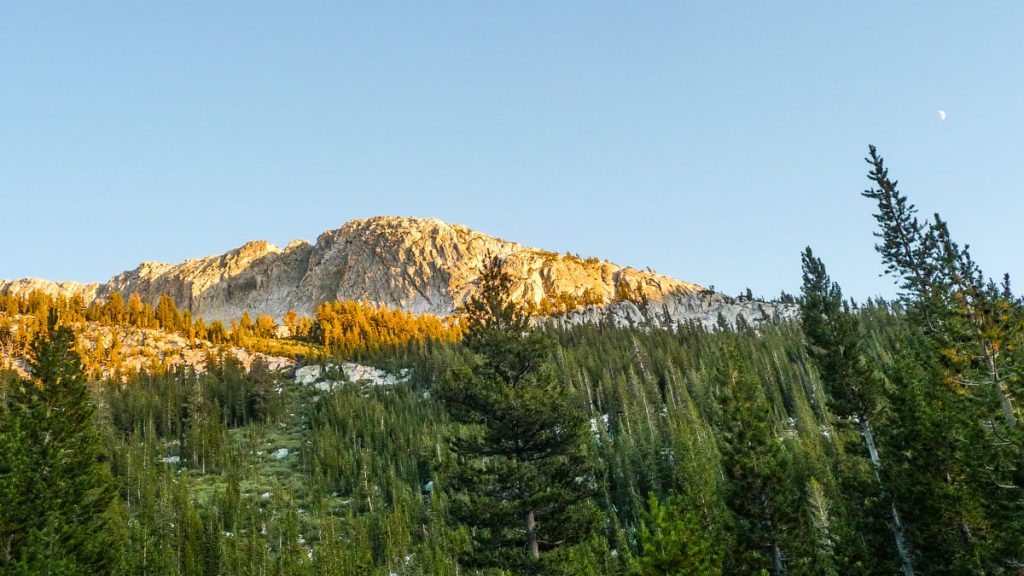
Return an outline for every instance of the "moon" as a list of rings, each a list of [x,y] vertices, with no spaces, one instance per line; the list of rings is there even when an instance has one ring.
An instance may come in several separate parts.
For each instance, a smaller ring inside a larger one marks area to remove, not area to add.
[[[941,109],[937,110],[940,121],[945,121],[947,117],[947,114],[945,110]]]

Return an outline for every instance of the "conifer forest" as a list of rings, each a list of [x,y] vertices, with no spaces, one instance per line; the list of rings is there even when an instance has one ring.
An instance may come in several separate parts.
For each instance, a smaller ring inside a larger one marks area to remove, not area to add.
[[[207,324],[163,298],[154,306],[125,294],[90,303],[39,293],[0,297],[0,574],[27,575],[533,575],[1016,575],[1024,573],[1024,381],[1024,302],[1006,277],[983,272],[945,218],[920,214],[872,146],[863,201],[874,209],[878,270],[898,284],[899,297],[858,302],[847,299],[811,246],[793,257],[802,263],[802,293],[784,298],[800,308],[793,318],[757,324],[678,325],[674,330],[606,322],[569,325],[520,307],[511,299],[511,274],[497,257],[485,263],[478,289],[454,317],[440,318],[354,302],[323,302],[311,318],[291,313],[279,322],[263,315]],[[128,351],[115,341],[88,346],[85,325],[152,330],[207,344],[204,367],[122,362]],[[384,384],[351,377],[338,367],[351,362],[402,377]],[[272,368],[256,352],[293,358],[294,367]],[[321,366],[319,385],[299,382],[296,371]],[[252,352],[248,363],[227,352],[230,346]]]

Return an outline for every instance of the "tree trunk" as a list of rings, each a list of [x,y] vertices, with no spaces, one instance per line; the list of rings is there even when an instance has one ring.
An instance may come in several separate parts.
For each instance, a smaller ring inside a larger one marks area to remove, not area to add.
[[[901,521],[894,501],[890,499],[892,522],[892,529],[896,548],[901,561],[903,576],[915,576],[906,539],[905,531]],[[862,415],[859,418],[862,434],[866,443],[879,487],[885,492],[880,475],[881,462],[870,426],[866,417]]]
[[[880,483],[879,469],[881,465],[880,459],[870,426],[865,416],[862,415],[858,417],[862,433],[869,452],[869,456],[875,471],[876,478],[878,478]]]
[[[536,529],[536,522],[534,510],[531,510],[527,513],[526,520],[527,546],[531,559],[535,560],[539,560],[539,544]]]
[[[772,550],[773,562],[773,574],[776,576],[780,576],[784,573],[785,569],[782,557],[781,551],[777,544],[773,544]]]
[[[983,341],[982,347],[986,360],[989,376],[1003,411],[1004,418],[1011,429],[1017,429],[1017,421],[1010,398],[1005,390],[998,370],[998,366],[996,357],[998,352],[993,350],[992,346],[987,341]]]

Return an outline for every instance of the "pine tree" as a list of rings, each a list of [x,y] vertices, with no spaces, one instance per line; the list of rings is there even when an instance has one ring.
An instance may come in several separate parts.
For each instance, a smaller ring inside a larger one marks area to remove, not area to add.
[[[803,277],[801,307],[801,322],[809,355],[814,359],[819,368],[831,411],[845,420],[858,425],[875,474],[881,496],[890,510],[892,532],[895,546],[900,558],[904,575],[913,576],[914,570],[905,531],[896,506],[885,489],[880,474],[881,460],[869,419],[876,406],[879,393],[863,362],[858,320],[844,304],[841,289],[828,275],[824,264],[808,246],[802,254]]]
[[[818,366],[830,401],[832,412],[841,417],[862,419],[870,412],[874,394],[871,381],[865,373],[859,348],[858,319],[845,308],[840,287],[830,279],[822,261],[815,256],[809,246],[801,255],[803,275],[802,296],[800,305],[802,330],[806,338],[807,350]]]
[[[797,547],[806,544],[806,523],[799,515],[799,493],[792,456],[778,437],[777,424],[764,394],[764,385],[737,354],[733,354],[733,362],[723,383],[723,433],[721,437],[724,473],[727,480],[726,501],[735,521],[736,548],[726,557],[726,572],[738,574],[770,574],[778,576],[786,570],[787,559],[796,559],[802,556]]]
[[[174,301],[170,296],[165,294],[160,297],[155,313],[157,322],[160,328],[167,331],[177,331],[182,328],[182,324],[180,314]]]
[[[1024,563],[1024,537],[1019,530],[1024,504],[1019,494],[1024,484],[1024,434],[1012,399],[1022,393],[1019,375],[1024,361],[1019,344],[1024,340],[1024,326],[1020,325],[1021,303],[1010,292],[1008,282],[1001,288],[984,276],[967,249],[953,242],[947,224],[936,214],[932,221],[918,221],[915,207],[898,190],[875,147],[869,147],[870,180],[875,184],[862,195],[876,201],[880,243],[876,247],[889,274],[896,278],[902,288],[901,303],[906,308],[907,330],[887,376],[895,383],[889,398],[896,416],[889,441],[897,458],[888,472],[894,479],[893,486],[904,494],[898,500],[908,507],[908,522],[923,565],[936,573],[995,572]]]
[[[531,328],[528,315],[511,300],[512,278],[503,270],[501,259],[491,258],[482,270],[479,290],[462,309],[467,323],[466,347],[478,357],[471,370],[459,370],[438,390],[453,419],[465,426],[451,444],[458,463],[450,476],[451,509],[456,521],[467,527],[471,545],[464,559],[467,565],[500,567],[528,572],[540,571],[557,556],[554,551],[592,538],[597,516],[589,500],[598,490],[598,478],[590,451],[591,438],[584,410],[567,384],[557,379],[546,359],[552,343],[538,330]]]
[[[1021,304],[1012,297],[1007,279],[1002,290],[992,281],[985,282],[983,273],[971,257],[967,246],[962,247],[952,240],[947,223],[936,213],[933,222],[919,222],[916,217],[917,209],[897,188],[897,182],[890,179],[882,158],[871,145],[867,162],[873,166],[868,178],[877,186],[863,192],[864,196],[877,202],[875,218],[881,230],[874,234],[883,241],[875,247],[881,255],[887,272],[901,282],[902,299],[928,343],[945,357],[950,374],[966,386],[985,381],[999,404],[1006,427],[1013,433],[1019,433],[1017,410],[1011,400],[1015,391],[1012,386],[1022,358],[1007,345],[1020,338],[1024,329],[1007,312]]]
[[[686,509],[680,497],[670,497],[661,503],[652,492],[648,498],[648,507],[641,525],[639,541],[641,554],[637,561],[636,571],[641,576],[687,576],[692,575],[713,576],[722,574],[722,562],[721,553],[698,515]]]
[[[813,477],[808,481],[807,496],[816,547],[815,562],[815,573],[821,576],[838,576],[839,572],[836,565],[836,543],[829,501],[820,483]]]
[[[32,345],[31,380],[22,381],[7,397],[7,414],[0,421],[0,491],[4,498],[0,511],[0,568],[12,574],[109,574],[115,565],[117,552],[108,523],[111,518],[114,494],[105,451],[100,441],[93,417],[94,410],[79,357],[75,350],[75,336],[69,327],[57,327],[57,316],[51,312],[47,329],[38,335]]]

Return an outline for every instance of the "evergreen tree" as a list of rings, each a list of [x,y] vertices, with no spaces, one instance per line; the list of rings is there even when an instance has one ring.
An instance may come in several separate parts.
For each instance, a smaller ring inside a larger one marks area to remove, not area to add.
[[[857,318],[844,305],[841,290],[837,283],[831,281],[821,260],[815,256],[808,246],[801,255],[803,275],[802,298],[800,303],[802,328],[806,338],[807,350],[818,366],[828,395],[832,412],[841,417],[863,419],[871,410],[875,392],[871,389],[871,381],[864,369],[859,348],[859,330]]]
[[[842,418],[844,423],[848,422],[858,425],[877,480],[881,499],[889,509],[894,544],[900,558],[904,576],[912,576],[914,571],[904,528],[895,504],[883,486],[880,474],[881,460],[869,419],[876,408],[880,391],[873,385],[874,380],[867,371],[862,355],[858,319],[844,304],[840,287],[828,275],[824,264],[808,246],[802,254],[803,277],[801,307],[801,322],[809,355],[814,359],[819,368],[831,411]],[[863,503],[854,503],[858,510],[863,507]],[[851,489],[849,496],[857,492]]]
[[[589,499],[598,491],[598,478],[590,451],[591,438],[584,410],[567,384],[556,377],[546,358],[552,343],[539,331],[531,328],[528,315],[511,300],[512,278],[503,270],[501,259],[491,258],[482,270],[479,290],[462,308],[467,324],[466,347],[478,356],[471,370],[458,370],[439,391],[453,419],[465,426],[450,445],[458,459],[450,478],[451,511],[457,521],[468,528],[470,548],[464,559],[468,565],[498,567],[533,572],[542,571],[555,550],[592,538],[597,517]]]
[[[0,492],[4,499],[0,510],[0,568],[11,574],[101,575],[112,573],[119,551],[113,544],[110,526],[114,494],[106,455],[93,421],[94,410],[71,329],[57,324],[56,315],[51,312],[47,330],[38,335],[32,345],[31,380],[22,381],[7,397],[7,413],[0,421]]]
[[[722,448],[724,472],[728,483],[726,501],[735,521],[735,548],[726,559],[726,571],[733,574],[770,574],[777,576],[786,571],[788,561],[804,557],[799,547],[807,544],[806,523],[800,516],[800,497],[793,459],[781,440],[771,406],[765,397],[763,384],[751,373],[745,362],[734,356],[734,366],[730,368],[723,384],[723,399]]]
[[[170,296],[165,294],[160,297],[155,313],[157,322],[160,328],[166,331],[181,331],[182,325],[180,314],[174,301]]]
[[[648,498],[648,508],[641,526],[639,542],[641,554],[637,561],[636,572],[641,576],[687,576],[691,575],[714,576],[722,574],[722,563],[721,552],[716,546],[699,516],[692,511],[686,510],[680,497],[671,497],[661,503],[652,492]]]
[[[908,325],[886,374],[894,384],[889,395],[894,414],[892,430],[886,429],[895,464],[886,470],[908,511],[908,525],[922,565],[934,573],[999,572],[1024,564],[1024,537],[1019,530],[1024,504],[1019,495],[1024,485],[1024,437],[1012,399],[1021,393],[1020,369],[1024,364],[1019,345],[1024,339],[1024,326],[1020,325],[1021,303],[1011,294],[1007,281],[1002,288],[985,278],[967,250],[952,240],[947,224],[936,214],[932,221],[918,221],[915,208],[899,190],[873,145],[869,149],[870,179],[875,185],[862,194],[876,202],[880,242],[876,247],[888,272],[899,281]]]
[[[809,481],[807,491],[809,508],[816,548],[815,555],[815,573],[821,576],[839,576],[836,557],[836,541],[829,501],[822,486],[813,476]]]

